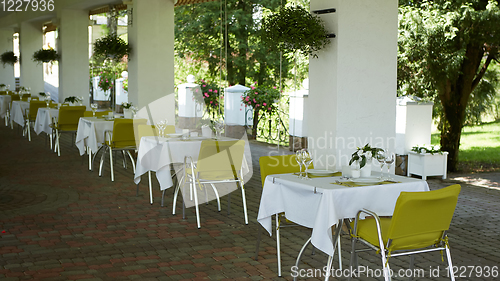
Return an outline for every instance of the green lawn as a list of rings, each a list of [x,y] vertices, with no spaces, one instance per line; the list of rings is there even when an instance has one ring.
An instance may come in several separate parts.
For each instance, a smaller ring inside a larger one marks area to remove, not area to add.
[[[479,171],[500,171],[500,121],[495,121],[497,122],[486,123],[482,125],[464,128],[461,138],[459,157],[459,170]],[[432,134],[432,144],[439,144],[440,136],[440,132]]]

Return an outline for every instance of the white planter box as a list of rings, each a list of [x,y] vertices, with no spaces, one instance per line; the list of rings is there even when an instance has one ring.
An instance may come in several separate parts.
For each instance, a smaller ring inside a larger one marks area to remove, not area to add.
[[[442,176],[443,179],[446,179],[447,171],[447,160],[448,152],[443,152],[443,154],[429,154],[431,153],[422,154],[410,151],[408,154],[408,177],[412,174],[421,176],[423,180],[426,180],[427,176]]]

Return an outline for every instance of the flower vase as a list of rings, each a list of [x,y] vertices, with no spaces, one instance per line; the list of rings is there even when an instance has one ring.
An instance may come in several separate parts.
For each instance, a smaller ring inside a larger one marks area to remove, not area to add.
[[[131,109],[124,108],[123,110],[124,116],[124,118],[128,118],[131,119],[132,117],[132,113],[133,113]]]
[[[360,169],[360,177],[364,178],[365,177],[369,177],[371,176],[372,166],[372,165],[367,163],[365,166]]]

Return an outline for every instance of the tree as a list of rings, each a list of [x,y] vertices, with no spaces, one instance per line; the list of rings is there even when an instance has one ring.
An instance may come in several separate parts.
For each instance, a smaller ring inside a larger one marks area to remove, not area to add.
[[[489,65],[497,59],[500,42],[500,12],[497,1],[477,0],[452,0],[416,1],[400,1],[398,73],[398,87],[400,92],[411,95],[415,95],[431,99],[435,97],[442,107],[441,132],[441,149],[449,152],[448,161],[448,170],[456,171],[461,134],[469,104],[480,87],[478,87],[487,72]]]
[[[177,56],[193,61],[206,63],[211,80],[219,80],[219,72],[221,67],[229,85],[239,84],[243,85],[256,82],[260,85],[276,86],[280,77],[280,54],[276,52],[270,52],[260,41],[260,15],[274,11],[281,5],[279,0],[227,0],[226,7],[222,7],[220,2],[211,2],[180,6],[175,8],[175,48]],[[281,77],[286,78],[290,64],[288,58],[284,57],[282,62]],[[222,14],[225,8],[227,15]],[[221,18],[223,19],[221,27]]]

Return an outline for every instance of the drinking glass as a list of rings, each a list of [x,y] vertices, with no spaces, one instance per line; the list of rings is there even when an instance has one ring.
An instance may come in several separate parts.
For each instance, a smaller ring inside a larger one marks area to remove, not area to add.
[[[298,177],[301,178],[302,178],[302,167],[303,157],[302,150],[297,150],[299,151],[296,151],[295,159],[299,165],[299,173]]]
[[[162,122],[162,126],[161,131],[162,136],[165,137],[165,132],[168,122],[167,118],[166,120],[165,118]]]
[[[46,95],[45,97],[46,107],[48,108],[50,106],[50,102],[51,100],[50,95]]]
[[[98,104],[97,103],[93,103],[90,105],[93,115],[94,118],[96,115],[96,111],[98,107]]]
[[[379,162],[380,166],[380,173],[381,171],[380,179],[383,179],[383,167],[385,164],[385,160],[386,156],[385,151],[382,150],[378,152],[375,157],[377,158],[375,159]]]
[[[165,125],[165,121],[163,120],[159,120],[161,121],[158,121],[155,125],[159,133],[159,136],[161,137],[165,136],[163,134]]]
[[[216,120],[215,119],[214,124],[216,132],[216,139],[220,139],[221,137],[221,133],[224,127],[224,119],[220,118]]]
[[[391,152],[387,152],[386,155],[385,161],[384,161],[387,166],[388,176],[387,174],[387,179],[390,180],[392,179],[390,175],[390,169],[392,164],[394,163],[395,159],[395,154]]]
[[[303,161],[305,169],[305,179],[309,179],[308,170],[309,165],[312,163],[313,159],[312,154],[309,150],[305,149],[303,149],[302,156],[303,157]]]

